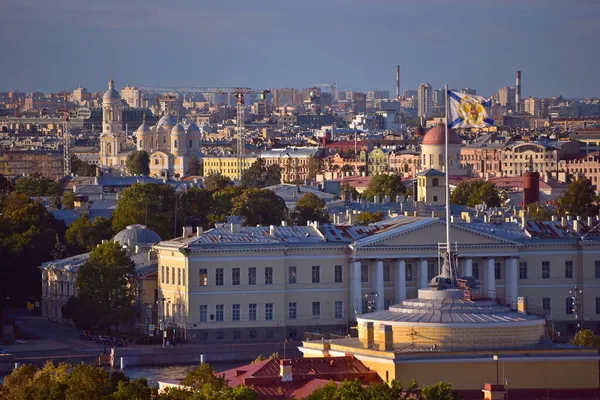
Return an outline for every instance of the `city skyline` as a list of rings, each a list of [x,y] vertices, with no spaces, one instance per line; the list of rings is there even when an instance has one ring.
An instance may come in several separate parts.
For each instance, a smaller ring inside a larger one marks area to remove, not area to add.
[[[0,33],[9,40],[4,43],[4,52],[11,60],[0,65],[0,90],[10,90],[55,92],[64,89],[71,90],[80,84],[92,91],[102,91],[110,74],[114,76],[118,89],[128,85],[153,86],[244,86],[257,88],[308,87],[314,84],[336,82],[339,90],[364,91],[382,89],[395,93],[395,64],[401,64],[401,89],[416,89],[422,82],[430,82],[433,87],[473,87],[481,94],[489,97],[503,86],[514,86],[515,71],[523,70],[523,98],[556,96],[575,97],[599,96],[600,79],[594,71],[599,56],[591,51],[600,32],[600,5],[588,0],[569,2],[532,0],[523,5],[513,0],[483,4],[474,0],[414,2],[410,1],[364,0],[290,3],[262,0],[251,3],[233,0],[208,5],[185,0],[176,4],[133,0],[125,2],[109,1],[92,4],[71,0],[48,4],[25,0],[6,4],[0,19]]]

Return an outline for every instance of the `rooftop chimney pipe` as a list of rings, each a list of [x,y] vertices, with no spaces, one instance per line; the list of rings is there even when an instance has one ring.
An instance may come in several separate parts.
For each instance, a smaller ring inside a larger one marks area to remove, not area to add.
[[[400,67],[401,66],[397,65],[396,70],[396,98],[399,99],[400,97]]]
[[[516,74],[516,78],[515,99],[515,112],[518,112],[517,113],[521,111],[520,107],[521,95],[521,71],[517,71]]]

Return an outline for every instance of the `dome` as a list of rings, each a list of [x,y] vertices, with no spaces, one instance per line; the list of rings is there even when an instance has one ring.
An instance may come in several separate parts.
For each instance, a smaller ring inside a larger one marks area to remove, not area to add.
[[[188,133],[199,133],[200,131],[200,129],[196,123],[192,122],[190,124],[187,129]]]
[[[163,127],[161,126],[169,127],[173,127],[178,124],[177,123],[177,119],[172,114],[168,113],[167,113],[161,117],[157,125],[157,127]]]
[[[144,122],[137,128],[136,133],[141,134],[139,133],[143,134],[148,133],[150,130],[149,126]]]
[[[121,100],[120,94],[114,89],[114,82],[112,78],[112,76],[109,81],[109,85],[108,90],[104,93],[103,98],[103,102],[106,102],[117,101]]]
[[[437,125],[429,130],[425,135],[421,144],[424,145],[445,145],[445,129],[444,125]],[[449,129],[449,144],[461,144],[461,140],[458,135],[454,129]]]
[[[180,124],[178,123],[172,128],[171,133],[171,134],[176,135],[181,135],[185,134],[185,128]]]
[[[123,230],[117,233],[112,239],[112,240],[121,244],[125,246],[148,245],[156,243],[162,240],[159,235],[154,232],[143,225],[137,224],[129,225]]]

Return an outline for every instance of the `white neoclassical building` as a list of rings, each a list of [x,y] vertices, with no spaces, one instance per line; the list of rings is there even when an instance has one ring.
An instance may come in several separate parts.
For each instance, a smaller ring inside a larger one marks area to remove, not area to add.
[[[187,232],[184,237],[162,242],[155,247],[159,257],[158,283],[160,293],[166,300],[160,313],[192,341],[267,340],[286,337],[299,337],[304,332],[331,332],[343,335],[349,333],[348,326],[361,314],[376,310],[384,310],[404,300],[417,297],[417,289],[426,288],[433,277],[438,275],[440,263],[438,245],[445,242],[445,223],[442,219],[401,216],[367,226],[337,226],[329,225],[250,227],[228,224],[207,231]],[[598,221],[549,221],[544,223],[523,221],[506,222],[491,218],[484,220],[465,216],[464,220],[454,220],[451,227],[451,236],[458,252],[458,276],[472,276],[479,284],[469,292],[469,296],[493,299],[515,309],[519,297],[525,297],[530,311],[546,316],[559,331],[573,332],[579,324],[595,329],[600,328],[600,236],[596,228]],[[572,293],[576,286],[581,292],[574,301]]]

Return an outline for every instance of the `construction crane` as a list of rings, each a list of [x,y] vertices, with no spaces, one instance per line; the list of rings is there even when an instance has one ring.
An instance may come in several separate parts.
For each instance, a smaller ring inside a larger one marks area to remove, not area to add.
[[[71,145],[70,134],[68,130],[69,114],[67,99],[67,92],[63,90],[63,109],[60,109],[57,111],[62,112],[63,116],[63,170],[65,176],[71,176]]]

